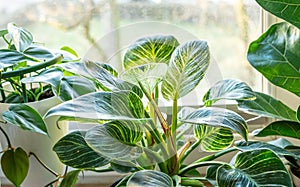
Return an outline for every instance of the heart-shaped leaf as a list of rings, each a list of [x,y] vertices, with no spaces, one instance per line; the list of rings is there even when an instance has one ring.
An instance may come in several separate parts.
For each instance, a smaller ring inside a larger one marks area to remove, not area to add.
[[[203,96],[203,101],[206,106],[210,106],[214,103],[219,100],[225,99],[226,100],[251,100],[255,99],[255,96],[251,88],[245,83],[241,81],[232,79],[225,79],[227,80],[223,80],[219,81],[209,89],[207,93]]]
[[[25,130],[28,130],[32,132],[35,132],[46,135],[48,134],[46,125],[43,119],[37,111],[31,107],[27,105],[23,104],[14,104],[9,107],[9,111],[6,111],[2,113],[2,118],[9,123],[13,125],[15,125]]]
[[[23,53],[27,55],[28,56],[32,57],[36,59],[40,59],[41,62],[43,59],[43,61],[51,59],[56,56],[52,53],[52,52],[45,48],[40,46],[36,46],[35,45],[28,47]]]
[[[58,141],[53,148],[54,152],[55,151],[59,158],[61,162],[68,166],[75,168],[82,169],[88,169],[100,167],[108,164],[110,161],[109,159],[97,153],[87,145],[86,140],[85,142],[84,137],[86,133],[85,131],[75,131],[68,134]]]
[[[207,44],[205,41],[201,41],[195,40],[197,41],[191,41],[181,45],[176,48],[173,53],[171,58],[167,73],[162,85],[162,93],[164,98],[168,100],[175,100],[186,95],[195,88],[203,77],[208,67],[210,58],[209,53],[209,49]]]
[[[153,63],[164,63],[168,64],[172,53],[174,50],[179,44],[176,38],[172,36],[156,35],[158,36],[146,37],[142,38],[138,40],[128,47],[128,48],[124,56],[124,58],[123,65],[125,69],[129,69],[129,68],[146,64]]]
[[[0,67],[1,69],[5,68],[10,67],[24,61],[37,61],[39,60],[32,57],[19,52],[14,50],[4,49],[0,49]]]
[[[273,14],[293,24],[299,28],[300,30],[300,12],[299,8],[300,6],[300,2],[297,0],[271,0],[273,1],[267,0],[256,0],[264,9]]]
[[[224,165],[218,168],[217,173],[217,182],[219,187],[238,186],[247,186],[251,187],[260,186],[280,186],[293,187],[290,176],[285,167],[281,159],[274,153],[270,150],[266,149],[259,149],[257,150],[248,151],[238,154],[234,166]]]
[[[164,173],[158,171],[152,170],[142,170],[144,171],[139,171],[133,174],[128,181],[127,184],[128,187],[142,187],[149,186],[155,187],[153,186],[166,187],[173,187],[173,182],[171,177]]]
[[[238,108],[243,111],[246,112],[263,116],[276,118],[285,120],[289,120],[296,121],[296,112],[291,109],[280,101],[268,95],[262,93],[256,92],[255,93],[256,99],[250,101],[246,100],[242,101],[238,101]]]
[[[66,176],[63,179],[59,187],[73,187],[76,183],[78,179],[78,176],[81,171],[82,170],[74,170],[69,172],[68,172]]]
[[[98,125],[88,130],[86,136],[85,134],[85,139],[89,146],[97,152],[113,160],[120,161],[129,161],[134,160],[140,156],[143,151],[141,147],[137,146],[137,143],[142,139],[143,133],[142,124],[138,122],[128,121],[113,121],[107,123],[103,125]]]
[[[300,30],[297,28],[287,23],[279,23],[269,27],[271,28],[258,39],[250,44],[248,52],[248,59],[251,65],[255,68],[261,73],[270,81],[274,84],[287,90],[299,96],[300,96],[300,65],[299,61],[300,57]]]
[[[30,32],[20,27],[18,27],[14,24],[13,23],[9,23],[7,27],[7,29],[17,50],[18,51],[22,52],[28,48],[32,43],[33,42],[33,38]]]
[[[18,148],[14,150],[10,149],[4,152],[4,153],[1,158],[1,164],[2,170],[5,175],[16,187],[20,187],[22,183],[26,177],[28,173],[29,167],[29,159],[27,154],[21,147]]]

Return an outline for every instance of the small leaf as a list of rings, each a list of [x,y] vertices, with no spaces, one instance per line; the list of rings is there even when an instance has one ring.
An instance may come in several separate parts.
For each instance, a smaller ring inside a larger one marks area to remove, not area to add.
[[[12,149],[5,151],[1,158],[1,164],[2,170],[5,175],[15,186],[19,187],[27,176],[29,168],[29,159],[27,154],[23,149],[19,147],[18,149],[12,150]]]
[[[170,62],[166,76],[162,84],[162,93],[164,98],[168,100],[172,100],[177,99],[184,96],[194,89],[199,83],[202,79],[208,67],[210,58],[208,44],[204,41],[200,41],[196,40],[194,41],[188,42],[177,47],[173,53]]]
[[[68,46],[63,46],[63,48],[62,46],[60,50],[66,51],[75,56],[75,57],[79,57],[76,51],[70,47]]]
[[[227,80],[223,80],[219,81],[209,89],[207,93],[204,95],[203,100],[206,106],[210,106],[217,101],[220,100],[224,99],[229,100],[251,100],[255,99],[255,96],[251,88],[245,83],[241,81],[237,80],[229,79],[225,79]]]
[[[300,107],[299,105],[297,112],[297,118],[300,123]]]
[[[296,112],[291,109],[286,105],[280,101],[268,95],[262,93],[256,92],[255,93],[256,99],[252,101],[239,101],[238,104],[238,108],[243,111],[246,112],[263,116],[276,118],[285,120],[289,120],[296,121]]]
[[[277,121],[273,122],[266,127],[262,129],[257,130],[253,132],[254,135],[259,137],[263,137],[273,135],[277,135],[295,138],[300,139],[300,123],[296,122],[288,121]]]
[[[1,30],[0,31],[0,37],[2,37],[6,35],[7,33],[8,35],[8,30],[7,29],[3,29]]]
[[[59,187],[73,187],[76,183],[78,179],[78,176],[81,171],[82,170],[74,170],[69,172],[68,172],[66,176],[63,179]]]
[[[171,178],[171,177],[164,173],[158,171],[152,170],[142,170],[144,171],[139,171],[133,174],[130,178],[127,183],[127,187],[146,187],[144,186],[151,187],[173,187],[173,182]]]
[[[14,104],[9,107],[9,111],[2,112],[2,116],[4,120],[13,125],[15,125],[25,130],[29,130],[29,131],[38,133],[46,135],[48,134],[46,125],[43,119],[37,111],[31,107],[27,105],[23,104]]]
[[[22,52],[28,48],[32,43],[33,42],[33,38],[30,32],[20,27],[18,27],[14,24],[13,23],[9,23],[7,27],[7,29],[12,38],[14,44],[17,50],[17,51]]]

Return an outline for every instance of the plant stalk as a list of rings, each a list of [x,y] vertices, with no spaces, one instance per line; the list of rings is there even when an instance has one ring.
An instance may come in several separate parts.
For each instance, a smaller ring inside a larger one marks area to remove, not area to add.
[[[206,161],[204,162],[203,162],[191,164],[185,167],[179,171],[179,175],[183,175],[189,171],[193,169],[206,166],[215,165],[222,165],[227,164],[227,163],[219,161]]]
[[[11,149],[12,147],[10,140],[7,134],[1,126],[0,125],[0,129],[1,131],[4,135],[7,141],[8,145],[8,149]],[[1,121],[2,124],[6,124],[6,122],[3,122]]]
[[[54,175],[54,176],[59,177],[59,174],[58,174],[51,169],[44,163],[34,154],[36,153],[30,152],[29,151],[29,156],[32,156],[30,155],[34,156],[35,159],[47,170]]]
[[[215,159],[228,153],[238,150],[236,147],[232,147],[227,149],[226,149],[219,152],[215,154],[209,155],[198,160],[193,163],[198,163],[208,161],[214,160]]]
[[[184,161],[190,153],[198,147],[201,142],[201,140],[198,140],[192,144],[186,151],[186,153],[185,151],[183,155],[180,159],[180,163],[183,163]]]
[[[143,150],[144,150],[146,154],[151,155],[153,158],[157,163],[161,171],[165,173],[168,173],[168,170],[165,162],[163,161],[158,153],[154,152],[151,150],[147,148],[143,148]]]

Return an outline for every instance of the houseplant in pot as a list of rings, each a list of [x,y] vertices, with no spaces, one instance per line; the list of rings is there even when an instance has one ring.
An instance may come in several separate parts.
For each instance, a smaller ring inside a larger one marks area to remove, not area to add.
[[[216,107],[215,102],[221,100],[254,100],[255,96],[251,89],[243,82],[229,79],[221,81],[208,90],[203,99],[206,106],[199,108],[179,107],[178,100],[194,89],[203,78],[209,65],[209,48],[205,41],[195,40],[180,44],[174,36],[157,35],[142,38],[131,44],[128,48],[124,56],[123,64],[125,71],[119,75],[114,71],[107,71],[104,64],[96,62],[86,61],[81,69],[93,80],[103,87],[103,91],[91,93],[84,95],[56,106],[49,110],[45,117],[60,116],[59,121],[67,120],[95,124],[92,128],[85,131],[74,131],[65,136],[57,142],[53,149],[63,163],[75,169],[70,171],[62,181],[61,186],[73,186],[76,182],[79,173],[86,170],[98,172],[116,171],[126,175],[113,186],[203,186],[205,181],[218,186],[292,186],[290,177],[283,163],[278,155],[293,155],[293,154],[275,146],[263,143],[258,146],[251,146],[243,145],[230,147],[233,141],[233,133],[238,133],[247,143],[248,139],[248,130],[246,122],[240,115],[228,109]],[[173,102],[171,119],[166,118],[158,106],[159,102],[163,98]],[[184,160],[198,147],[211,154],[203,157],[199,152],[199,159],[188,164]],[[237,150],[241,151],[233,159],[232,164],[215,159],[223,155]],[[205,177],[196,169],[208,166]],[[194,135],[185,136],[190,129],[194,130]]]
[[[8,179],[18,187],[21,183],[25,186],[42,186],[49,182],[54,178],[53,174],[43,168],[40,162],[50,166],[55,172],[62,172],[63,166],[51,149],[55,142],[67,132],[68,126],[61,124],[58,129],[55,118],[50,118],[44,121],[42,117],[48,109],[62,102],[86,93],[95,91],[96,87],[94,83],[86,78],[75,76],[70,73],[67,74],[63,69],[54,65],[61,64],[79,63],[76,53],[70,48],[66,47],[56,51],[48,49],[34,42],[32,34],[27,30],[10,23],[7,28],[0,31],[1,38],[3,39],[4,47],[0,49],[0,66],[1,70],[0,79],[0,87],[1,101],[0,105],[1,119],[1,143],[3,151],[1,162],[3,172]],[[14,162],[20,163],[16,167],[12,167]],[[22,158],[23,162],[17,162],[17,158]],[[23,182],[27,174],[29,168],[29,173],[24,183]],[[30,165],[28,158],[30,155]]]

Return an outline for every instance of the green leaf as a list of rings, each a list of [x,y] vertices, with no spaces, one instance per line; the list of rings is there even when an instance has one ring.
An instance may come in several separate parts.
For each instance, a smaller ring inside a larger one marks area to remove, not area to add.
[[[130,178],[127,183],[127,186],[142,187],[146,187],[144,186],[151,187],[173,187],[173,182],[171,178],[171,177],[166,174],[159,171],[151,170],[142,170],[144,171],[139,171],[133,174]]]
[[[5,151],[1,158],[1,164],[2,170],[5,175],[15,186],[20,187],[22,183],[26,177],[28,173],[29,167],[29,159],[27,154],[22,148],[18,147],[17,149],[13,150],[12,149]]]
[[[232,144],[233,140],[233,134],[229,129],[212,127],[204,125],[195,125],[194,128],[195,135],[200,141],[201,139],[201,143],[200,145],[202,150],[208,152],[213,152],[222,150],[228,147]]]
[[[15,125],[25,130],[29,130],[29,131],[38,133],[46,135],[48,134],[46,125],[43,119],[37,111],[31,107],[27,105],[23,104],[14,104],[9,107],[9,111],[6,111],[2,113],[2,118],[9,123],[13,125]]]
[[[17,50],[18,51],[22,52],[26,50],[32,43],[33,41],[33,37],[30,32],[24,29],[25,28],[18,27],[14,24],[13,23],[9,23],[7,27],[7,29],[12,38],[14,44]]]
[[[17,51],[6,49],[0,49],[0,69],[1,69],[5,68],[10,67],[19,63],[19,62],[26,61],[38,61],[38,60]]]
[[[195,40],[195,41],[188,42],[182,45],[178,46],[175,50],[172,55],[167,73],[162,85],[162,93],[164,98],[168,100],[175,100],[186,95],[195,88],[203,77],[208,67],[210,58],[209,53],[209,49],[207,43],[204,41],[199,41]]]
[[[268,31],[263,34],[260,38],[255,41],[251,43],[248,52],[248,59],[251,65],[255,68],[267,78],[270,82],[295,94],[300,97],[300,65],[299,61],[300,57],[300,30],[297,28],[287,23],[279,23],[270,27]]]
[[[184,122],[189,123],[201,125],[207,125],[213,127],[221,127],[229,129],[238,133],[247,141],[248,137],[247,138],[248,130],[247,125],[245,121],[241,116],[234,112],[226,109],[212,107],[208,107],[206,108],[202,108],[198,109],[191,113],[185,116],[181,119],[180,120]]]
[[[268,95],[262,93],[256,92],[255,93],[256,99],[252,101],[238,101],[238,108],[243,111],[245,112],[263,116],[268,117],[276,118],[279,119],[296,121],[296,112],[291,109],[280,101]]]
[[[88,169],[95,168],[107,165],[110,161],[111,160],[94,151],[89,147],[84,139],[84,137],[86,133],[85,131],[75,131],[66,135],[62,138],[54,145],[53,149],[62,163],[73,168],[84,169]]]
[[[32,46],[31,46],[27,48],[24,52],[27,56],[31,56],[33,58],[43,60],[43,61],[51,59],[56,56],[52,53],[52,52],[45,48],[40,46],[34,46],[36,45]]]
[[[157,36],[148,37],[142,38],[136,41],[136,42],[129,46],[124,56],[124,58],[123,65],[125,69],[129,69],[129,68],[146,64],[153,63],[164,63],[168,64],[172,53],[174,50],[179,44],[176,38],[172,36],[157,35]]]
[[[66,176],[63,179],[59,187],[73,187],[76,183],[78,179],[78,176],[81,171],[82,170],[74,170],[69,172],[68,172]]]
[[[258,4],[264,8],[264,9],[273,14],[293,24],[299,28],[300,28],[300,12],[299,8],[300,6],[300,2],[297,0],[271,0],[273,1],[267,0],[256,0]]]
[[[110,164],[113,170],[119,173],[128,173],[136,170],[136,168],[129,165],[131,164],[122,162],[115,163],[117,162],[111,162]]]
[[[137,146],[137,143],[141,140],[143,136],[143,131],[141,122],[127,121],[113,121],[107,123],[103,125],[98,125],[88,130],[86,136],[85,134],[85,139],[88,145],[94,150],[104,156],[117,161],[131,161],[137,159],[141,155],[143,151],[141,147]]]
[[[254,135],[259,137],[263,137],[271,135],[277,135],[295,138],[300,139],[300,123],[296,122],[288,121],[277,121],[273,122],[266,127],[262,129],[259,129],[253,132]]]
[[[79,57],[76,51],[70,47],[68,46],[63,46],[63,48],[62,46],[60,50],[66,51],[75,56],[75,57]]]
[[[219,81],[209,89],[207,93],[204,95],[203,100],[206,106],[210,106],[214,103],[219,100],[225,99],[226,100],[251,100],[255,99],[255,96],[251,88],[245,83],[241,81],[237,80],[229,79],[225,79],[227,80],[223,80]]]
[[[7,29],[3,29],[1,30],[0,31],[0,37],[2,37],[6,35],[7,33],[8,35],[8,30]]]
[[[300,123],[300,107],[299,105],[297,112],[297,118]]]
[[[248,151],[238,154],[235,162],[234,166],[224,165],[218,168],[217,173],[217,182],[219,187],[238,186],[247,186],[251,187],[262,186],[282,186],[293,187],[290,176],[281,160],[276,154],[269,150],[265,149],[257,149],[259,150]]]
[[[54,66],[61,68],[66,71],[69,72],[73,75],[75,75],[73,74],[84,76],[82,77],[92,78],[85,67],[85,66],[83,62],[68,62],[66,63],[57,64]]]
[[[119,92],[97,92],[84,95],[69,101],[63,103],[54,107],[47,112],[46,117],[55,116],[60,116],[72,118],[97,120],[150,120],[144,117],[144,113],[145,113],[143,104],[140,98],[135,93],[128,91],[121,91]]]

